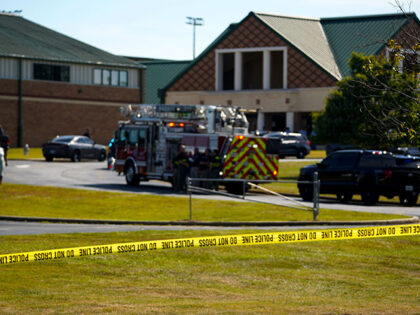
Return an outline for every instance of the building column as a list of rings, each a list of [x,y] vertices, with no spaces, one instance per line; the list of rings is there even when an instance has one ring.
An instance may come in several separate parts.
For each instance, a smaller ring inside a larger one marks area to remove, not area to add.
[[[291,132],[295,131],[294,130],[294,112],[287,112],[286,115],[286,128]]]
[[[215,84],[215,90],[217,91],[221,91],[223,88],[223,55],[219,53],[216,53],[215,56],[216,67]]]
[[[237,51],[236,53],[235,51],[234,62],[234,87],[235,91],[239,91],[242,90],[242,53]]]
[[[258,131],[262,131],[264,130],[265,122],[265,114],[262,112],[258,110],[257,113],[257,129]]]
[[[270,89],[271,88],[270,84],[271,72],[271,66],[270,68],[271,60],[271,54],[269,50],[264,50],[263,53],[263,89],[266,90]]]

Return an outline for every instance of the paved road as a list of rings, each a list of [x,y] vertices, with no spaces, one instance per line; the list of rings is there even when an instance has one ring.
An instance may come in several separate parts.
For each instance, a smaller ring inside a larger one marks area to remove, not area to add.
[[[151,226],[129,225],[122,225],[86,224],[71,224],[49,223],[19,222],[9,221],[0,221],[0,236],[5,235],[25,235],[48,234],[79,233],[97,233],[122,232],[152,230],[173,231],[199,230],[267,230],[274,231],[301,230],[299,229],[311,230],[318,229],[343,228],[343,226],[294,226],[272,227],[216,227],[194,226]],[[357,226],[347,226],[353,228]]]

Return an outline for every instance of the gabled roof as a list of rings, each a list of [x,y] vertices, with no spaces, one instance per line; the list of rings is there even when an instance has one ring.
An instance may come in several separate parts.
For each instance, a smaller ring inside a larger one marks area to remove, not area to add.
[[[165,86],[165,91],[187,72],[222,41],[240,26],[249,16],[254,16],[280,37],[305,55],[332,77],[339,80],[350,73],[348,61],[353,51],[366,54],[377,54],[384,49],[386,42],[397,34],[408,22],[411,17],[420,23],[415,14],[411,13],[390,14],[348,17],[328,18],[315,19],[250,12],[241,22],[232,24],[226,29],[187,67]]]
[[[364,53],[366,55],[375,55],[382,51],[385,47],[387,41],[395,36],[396,33],[408,22],[409,18],[417,18],[414,13],[408,14],[391,14],[347,17],[327,18],[321,18],[321,23],[327,37],[338,66],[343,77],[350,74],[350,70],[347,64],[352,52]]]
[[[135,68],[142,68],[142,66],[128,59],[118,56],[112,54],[52,30],[13,14],[0,13],[0,56],[5,57],[17,57],[31,59],[79,63]]]
[[[165,86],[175,77],[188,66],[192,62],[189,60],[187,61],[150,61],[146,62],[142,61],[141,63],[146,66],[145,78],[146,104],[157,104],[161,102],[161,100],[158,94],[160,89]]]
[[[338,80],[342,78],[338,68],[319,19],[314,19],[259,13],[254,13],[256,17],[269,27],[276,33],[295,47],[311,59],[319,66],[331,75]]]

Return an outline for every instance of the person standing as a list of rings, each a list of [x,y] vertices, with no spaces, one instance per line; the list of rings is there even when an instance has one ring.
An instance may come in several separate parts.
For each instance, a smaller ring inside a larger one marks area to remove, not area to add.
[[[190,177],[193,178],[198,178],[199,176],[199,168],[201,156],[201,153],[200,153],[198,148],[194,148],[194,153],[191,160],[190,167]],[[198,187],[201,184],[197,181],[194,181],[191,183],[193,187],[194,186]]]
[[[189,167],[188,155],[185,150],[185,146],[181,144],[178,154],[174,157],[173,162],[174,171],[173,176],[173,184],[174,190],[175,192],[179,192],[186,191],[187,184],[186,183]]]
[[[214,149],[212,153],[210,160],[210,178],[214,179],[219,179],[220,177],[220,173],[222,169],[222,162],[217,149]],[[210,188],[213,189],[218,190],[219,186],[219,181],[217,180],[216,181],[212,181],[211,184]]]
[[[0,146],[0,186],[2,183],[3,177],[3,173],[5,166],[5,161],[4,156],[5,156],[3,147]]]

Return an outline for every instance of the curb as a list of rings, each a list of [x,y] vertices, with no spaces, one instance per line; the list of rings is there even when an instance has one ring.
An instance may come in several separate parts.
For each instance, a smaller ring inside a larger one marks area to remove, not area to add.
[[[287,226],[328,226],[369,225],[397,225],[419,223],[420,219],[416,216],[406,219],[383,220],[365,221],[284,221],[262,221],[252,222],[242,221],[228,222],[206,221],[146,221],[112,220],[75,219],[55,218],[29,217],[7,216],[0,216],[0,221],[40,222],[51,223],[62,223],[85,224],[103,224],[126,225],[149,225],[154,226],[163,225],[186,226],[210,226],[233,227],[254,227]]]

